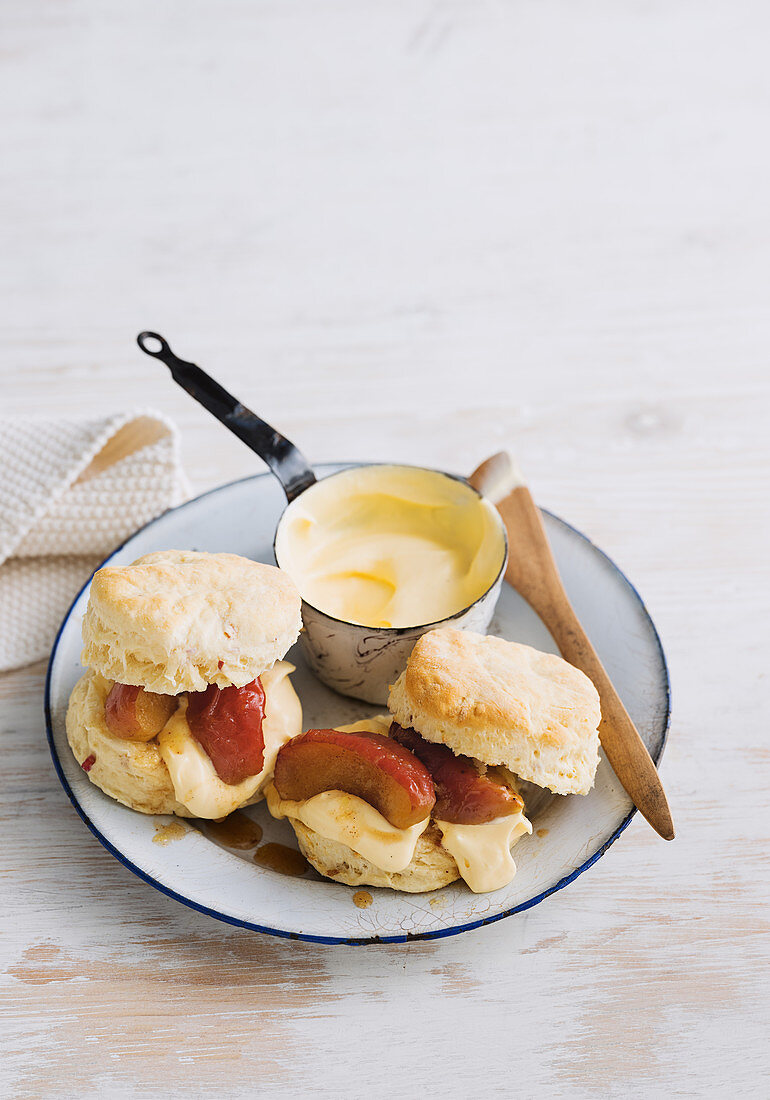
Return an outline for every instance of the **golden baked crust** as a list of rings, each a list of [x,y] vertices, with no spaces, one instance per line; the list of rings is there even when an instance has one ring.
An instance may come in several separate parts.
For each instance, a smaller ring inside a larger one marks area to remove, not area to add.
[[[405,670],[390,690],[389,709],[400,726],[415,728],[426,740],[447,744],[456,753],[474,757],[490,765],[503,765],[524,779],[560,794],[589,793],[598,763],[598,725],[601,717],[598,693],[587,676],[559,657],[495,637],[446,628],[429,632],[417,641]]]
[[[420,893],[442,888],[460,877],[455,859],[440,845],[440,832],[432,823],[418,839],[413,859],[403,871],[396,873],[385,872],[344,844],[325,838],[296,819],[289,818],[303,855],[321,875],[347,885],[383,887],[406,892]]]
[[[187,551],[164,551],[144,556],[129,566],[101,568],[93,578],[84,622],[82,661],[108,679],[144,687],[153,692],[168,694],[203,690],[212,682],[221,687],[246,685],[279,660],[298,637],[301,622],[299,594],[292,580],[279,569],[231,554],[212,554]]]
[[[104,717],[104,704],[113,682],[90,670],[81,677],[71,694],[66,719],[67,737],[75,757],[80,765],[91,755],[95,758],[87,777],[109,796],[132,809],[149,814],[173,814],[188,817],[192,814],[176,800],[170,776],[155,740],[145,743],[129,741],[113,736],[107,728]]]

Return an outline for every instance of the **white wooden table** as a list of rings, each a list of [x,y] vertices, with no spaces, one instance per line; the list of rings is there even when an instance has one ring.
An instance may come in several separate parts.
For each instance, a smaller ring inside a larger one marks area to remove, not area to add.
[[[137,330],[155,327],[319,459],[398,458],[465,471],[502,445],[518,453],[539,501],[590,534],[637,583],[658,625],[672,666],[674,720],[662,769],[679,835],[667,846],[638,817],[606,857],[571,886],[525,914],[445,942],[351,949],[282,942],[217,924],[152,891],[121,866],[86,832],[58,785],[44,744],[41,664],[0,677],[2,741],[2,1096],[110,1096],[767,1096],[769,1015],[768,492],[770,485],[768,10],[763,2],[406,2],[228,0],[185,4],[26,1],[0,8],[2,414],[94,415],[144,403],[173,414],[183,430],[185,465],[197,491],[259,468],[256,461],[201,411],[132,343]]]

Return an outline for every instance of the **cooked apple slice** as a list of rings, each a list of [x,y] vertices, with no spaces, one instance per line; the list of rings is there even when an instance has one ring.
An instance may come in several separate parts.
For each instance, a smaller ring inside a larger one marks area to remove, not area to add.
[[[482,775],[470,757],[456,755],[447,746],[426,741],[413,728],[404,728],[394,722],[390,728],[390,737],[410,750],[428,769],[435,785],[436,801],[432,817],[454,824],[482,824],[503,816],[519,813],[523,808],[523,802],[515,791],[501,780],[498,774],[491,772]]]
[[[177,699],[172,696],[150,692],[139,686],[115,683],[108,694],[105,703],[105,721],[110,732],[115,736],[123,739],[140,742],[147,742],[157,735],[164,727],[177,705]]]
[[[261,681],[257,679],[246,686],[221,688],[211,684],[205,691],[189,693],[186,718],[191,732],[209,757],[219,778],[226,784],[236,785],[248,778],[260,774],[264,765],[264,742],[262,730],[265,702],[265,696]]]
[[[277,755],[273,782],[279,795],[284,800],[303,801],[328,790],[343,791],[361,798],[376,809],[396,828],[406,829],[428,818],[435,799],[433,783],[426,767],[406,748],[383,735],[367,731],[345,733],[331,729],[312,729],[288,742]]]

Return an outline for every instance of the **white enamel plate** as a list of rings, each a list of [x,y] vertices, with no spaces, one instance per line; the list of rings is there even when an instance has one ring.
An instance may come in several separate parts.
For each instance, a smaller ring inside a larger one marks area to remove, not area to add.
[[[68,697],[80,674],[81,621],[88,597],[87,585],[68,612],[53,648],[46,687],[46,714],[51,752],[61,782],[83,821],[112,854],[148,883],[189,906],[224,921],[263,932],[324,943],[400,942],[412,938],[435,938],[460,933],[529,908],[572,881],[595,862],[626,827],[635,811],[603,756],[589,796],[547,796],[532,808],[533,835],[520,840],[513,851],[519,872],[509,886],[491,894],[473,895],[461,881],[432,894],[414,895],[370,888],[372,903],[363,910],[354,904],[354,889],[324,880],[309,870],[303,877],[290,877],[255,864],[252,851],[233,851],[215,843],[187,821],[184,834],[165,845],[154,842],[159,828],[174,819],[139,815],[115,802],[91,784],[71,754],[64,731]],[[665,659],[656,630],[637,592],[614,564],[579,532],[547,513],[546,527],[569,596],[655,762],[661,755],[669,721],[669,686]],[[227,484],[161,516],[139,532],[107,560],[125,564],[146,553],[169,548],[232,552],[273,564],[273,533],[285,503],[281,488],[269,474]],[[376,708],[341,697],[314,680],[297,645],[287,656],[298,668],[292,679],[303,703],[305,728],[335,726],[378,712]],[[551,637],[529,606],[505,584],[490,631],[555,653]],[[289,824],[272,820],[263,803],[246,811],[264,828],[263,841],[297,847]],[[321,477],[342,467],[320,466]]]

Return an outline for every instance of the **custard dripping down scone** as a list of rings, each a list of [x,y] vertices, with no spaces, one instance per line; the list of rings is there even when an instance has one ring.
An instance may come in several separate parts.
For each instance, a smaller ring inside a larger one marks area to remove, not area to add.
[[[281,659],[299,635],[300,597],[292,581],[278,569],[234,555],[171,550],[147,555],[128,566],[103,568],[94,575],[83,625],[83,663],[89,668],[72,691],[67,716],[67,735],[74,754],[92,782],[121,803],[145,813],[217,818],[260,798],[281,746],[302,729],[301,706],[288,676],[294,667]]]
[[[334,730],[311,730],[283,746],[277,758],[274,778],[265,791],[270,812],[291,822],[303,853],[320,874],[348,885],[385,887],[412,892],[433,891],[460,877],[474,892],[489,892],[509,884],[517,871],[510,850],[531,829],[518,788],[517,775],[555,791],[585,793],[591,786],[597,763],[599,709],[597,693],[587,677],[558,658],[500,639],[440,628],[427,634],[415,646],[406,669],[390,692],[390,715]]]

